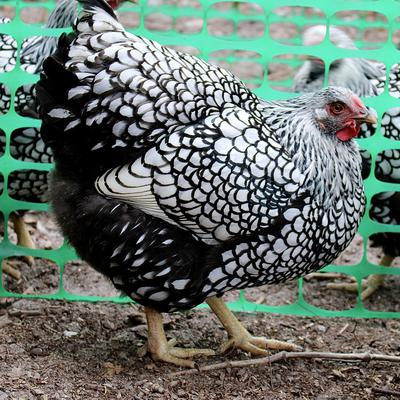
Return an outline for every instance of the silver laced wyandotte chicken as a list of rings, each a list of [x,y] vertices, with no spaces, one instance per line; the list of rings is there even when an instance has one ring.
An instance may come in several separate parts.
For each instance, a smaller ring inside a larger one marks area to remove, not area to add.
[[[10,141],[10,153],[12,157],[20,161],[38,163],[52,163],[53,159],[51,149],[43,141],[36,127],[18,128],[12,133]],[[11,173],[8,180],[8,192],[11,197],[17,200],[38,203],[46,202],[46,195],[48,187],[48,172],[40,170],[18,170]],[[54,36],[36,36],[25,39],[22,44],[20,54],[20,66],[22,70],[32,74],[38,74],[42,69],[43,61],[56,50],[58,38]],[[74,0],[60,0],[51,13],[45,26],[47,28],[66,28],[71,27],[77,16],[78,2]],[[22,86],[17,90],[15,98],[15,109],[17,113],[25,117],[34,118],[39,118],[35,93],[35,84],[27,84]],[[10,71],[15,67],[17,58],[17,43],[10,35],[0,35],[0,72]],[[18,211],[10,215],[17,238],[17,244],[27,248],[34,248],[35,246],[28,229],[23,219],[24,211]],[[10,93],[7,87],[0,85],[0,113],[4,114],[8,112],[10,105]],[[2,268],[4,272],[18,279],[22,276],[17,269],[13,268],[10,262],[2,262]],[[0,137],[0,154],[4,153],[5,145],[4,137]],[[33,256],[24,257],[28,264],[33,265]],[[113,0],[109,2],[113,7],[118,7],[119,1]],[[9,19],[3,18],[0,23],[10,23]],[[4,184],[0,182],[0,193]]]
[[[356,233],[365,205],[361,174],[361,159],[357,145],[352,139],[358,134],[361,122],[376,122],[357,96],[347,89],[329,88],[288,101],[266,102],[254,95],[231,73],[192,56],[172,50],[148,39],[127,33],[119,23],[112,9],[102,0],[82,0],[83,9],[72,34],[61,36],[57,52],[44,62],[44,72],[37,87],[42,119],[41,135],[54,152],[55,166],[50,183],[50,195],[53,210],[63,233],[82,258],[111,279],[117,288],[145,307],[148,326],[147,349],[154,358],[183,366],[193,366],[193,362],[185,359],[199,354],[213,354],[212,350],[176,348],[166,340],[160,313],[188,309],[206,301],[226,329],[229,337],[221,349],[238,348],[256,355],[265,355],[267,348],[293,350],[297,345],[251,336],[220,298],[226,291],[276,283],[297,278],[330,262],[349,244]]]
[[[346,87],[352,90],[361,97],[376,96],[383,91],[386,78],[385,68],[383,64],[360,58],[343,58],[332,63],[329,75],[329,84]],[[371,219],[381,223],[396,225],[400,224],[400,192],[385,192],[377,194],[372,197],[369,213]],[[301,67],[294,78],[294,91],[299,92],[310,92],[323,85],[324,75],[324,66],[317,60],[312,58]],[[376,161],[375,176],[382,181],[396,183],[400,183],[400,149],[389,149],[377,154]],[[382,248],[384,254],[381,259],[380,266],[391,266],[394,258],[400,256],[400,233],[379,233],[371,236],[371,246]],[[382,120],[381,127],[382,135],[389,139],[400,140],[400,108],[393,108],[386,111]],[[354,42],[346,33],[336,27],[331,26],[329,31],[331,40],[337,47],[356,49]],[[385,275],[370,275],[367,279],[363,280],[361,298],[364,300],[371,296],[383,283]],[[310,45],[318,43],[324,40],[327,30],[325,26],[319,25],[308,28],[303,35],[303,44]],[[393,97],[400,98],[400,66],[397,64],[392,67],[389,76],[388,89]],[[333,289],[358,292],[358,283],[331,283],[326,286]],[[370,155],[362,150],[363,164],[363,178],[368,177],[371,169]],[[369,126],[364,126],[360,133],[360,137],[370,137],[375,131]]]

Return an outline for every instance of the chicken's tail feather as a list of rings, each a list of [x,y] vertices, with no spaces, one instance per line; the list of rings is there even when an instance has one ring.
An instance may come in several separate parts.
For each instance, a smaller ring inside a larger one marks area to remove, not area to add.
[[[101,9],[105,11],[110,15],[115,18],[117,18],[111,6],[104,0],[78,0],[78,1],[82,6],[84,10],[94,10],[96,7]]]

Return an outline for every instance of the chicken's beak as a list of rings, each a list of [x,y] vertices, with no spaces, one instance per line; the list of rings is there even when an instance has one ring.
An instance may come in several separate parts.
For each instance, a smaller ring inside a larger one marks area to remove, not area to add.
[[[377,124],[377,118],[375,114],[366,108],[362,111],[362,112],[354,117],[359,123]]]

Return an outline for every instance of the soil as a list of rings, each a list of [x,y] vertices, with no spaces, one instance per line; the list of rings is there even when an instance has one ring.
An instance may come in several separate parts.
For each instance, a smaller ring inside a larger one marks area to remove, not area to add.
[[[130,304],[69,302],[2,298],[0,302],[0,400],[29,399],[130,399],[134,400],[163,399],[253,400],[264,399],[393,399],[400,396],[400,373],[397,365],[380,362],[356,362],[292,360],[270,365],[237,369],[226,368],[211,372],[179,377],[170,376],[180,368],[155,362],[149,356],[139,357],[136,350],[146,342],[146,325],[141,307]],[[293,342],[310,351],[366,352],[400,355],[400,320],[372,320],[290,316],[260,313],[256,314],[239,313],[238,316],[251,333]],[[226,334],[213,314],[206,310],[194,310],[189,312],[165,315],[165,329],[169,338],[176,338],[179,346],[211,348],[217,351]],[[4,275],[3,286],[11,292],[36,294],[55,293],[59,288],[59,267],[49,260],[36,258],[32,267],[22,259],[10,259],[15,268],[23,272],[20,282]],[[115,297],[119,295],[109,281],[80,260],[73,260],[65,266],[64,288],[75,295]],[[254,88],[261,82],[266,68],[257,61],[257,53],[222,50],[209,58],[232,70]],[[324,281],[309,279],[304,282],[303,293],[307,302],[325,309],[344,310],[356,305],[356,294],[326,290]],[[58,249],[64,242],[48,213],[30,212],[24,216],[38,249]],[[261,304],[276,305],[292,304],[298,297],[298,282],[290,282],[285,284],[248,290],[244,293],[247,299]],[[400,275],[389,275],[381,289],[366,303],[367,308],[382,311],[400,311]],[[171,29],[190,34],[200,32],[204,22],[200,19],[180,19],[174,26],[170,18],[152,13],[145,18],[146,28],[163,32]],[[335,263],[342,265],[355,264],[361,259],[363,240],[358,236]],[[234,351],[227,354],[198,359],[198,365],[249,358],[244,352]],[[258,39],[266,27],[256,21],[239,27],[238,36]],[[289,26],[273,24],[271,34],[284,42],[298,32]],[[276,65],[268,70],[270,80],[283,81],[294,73]],[[209,31],[219,37],[233,33],[230,25],[210,21]],[[23,19],[31,23],[45,20],[48,11],[42,10],[34,15],[28,9],[23,12]],[[135,28],[140,22],[137,12],[123,16],[122,21]],[[155,7],[163,3],[176,6],[178,0],[148,0],[148,4]],[[368,260],[378,262],[381,254],[379,250],[368,248]],[[202,7],[197,0],[183,0],[181,5],[197,8]],[[181,50],[197,54],[199,49],[190,46],[180,46]],[[246,14],[254,12],[245,4],[239,4],[239,10]],[[229,302],[239,298],[236,291],[225,295]],[[286,7],[276,12],[285,17],[291,10]],[[10,226],[9,231],[11,241],[15,242],[16,238]],[[309,9],[306,13],[321,15],[318,11]],[[215,7],[233,7],[219,2]],[[400,260],[396,260],[394,266],[400,267]],[[232,62],[232,56],[242,61]]]

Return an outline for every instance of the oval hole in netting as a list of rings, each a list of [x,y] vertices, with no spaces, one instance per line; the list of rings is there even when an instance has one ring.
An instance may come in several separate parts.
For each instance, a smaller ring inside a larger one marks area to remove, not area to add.
[[[119,14],[119,19],[122,25],[127,28],[132,29],[138,28],[140,25],[140,14],[136,12],[130,11],[120,11]]]
[[[12,198],[16,200],[38,203],[44,203],[46,199],[48,171],[29,169],[24,170],[18,170],[10,172],[8,179],[8,195]]]
[[[269,31],[271,38],[279,43],[287,45],[301,45],[303,44],[308,46],[317,45],[323,42],[325,38],[326,29],[323,28],[320,35],[307,35],[306,32],[314,30],[316,26],[321,26],[325,27],[327,20],[325,13],[321,10],[316,8],[292,6],[286,6],[274,9],[269,16]]]
[[[244,50],[219,50],[209,54],[209,62],[226,69],[230,71],[239,78],[251,89],[255,89],[260,87],[263,81],[265,72],[265,63],[262,61],[261,54],[256,52]]]
[[[397,17],[395,20],[392,34],[392,38],[393,42],[397,49],[400,49],[400,17]]]
[[[168,31],[172,30],[173,26],[173,17],[168,15],[167,15],[158,12],[152,13],[151,13],[145,16],[145,28],[151,31],[165,32]]]
[[[400,107],[395,107],[387,110],[384,114],[382,119],[381,128],[381,132],[383,136],[389,139],[396,140],[400,140]]]
[[[399,100],[400,96],[400,63],[397,63],[392,66],[390,71],[389,82],[389,94],[393,97]],[[400,59],[400,54],[399,56],[399,61]]]
[[[369,215],[370,219],[379,223],[388,224],[400,225],[400,192],[392,191],[390,192],[381,192],[374,195],[371,199],[371,206],[369,211]]]
[[[258,4],[250,2],[233,2],[228,1],[215,3],[207,9],[207,31],[211,36],[224,37],[228,37],[231,39],[256,39],[264,36],[266,29],[266,16],[263,8]]]
[[[17,55],[17,43],[15,39],[11,35],[5,34],[0,34],[0,40],[1,44],[0,53],[0,73],[9,72],[15,68]],[[0,27],[1,30],[1,24]]]
[[[5,133],[1,128],[0,130],[0,157],[1,157],[5,154],[6,146],[6,138]]]
[[[364,149],[360,148],[360,152],[362,159],[362,176],[363,180],[367,179],[370,176],[372,167],[372,158],[370,152]]]
[[[309,55],[284,54],[276,56],[272,59],[268,66],[268,86],[273,89],[284,92],[292,92],[303,93],[306,91],[315,91],[321,89],[323,86],[323,79],[310,79],[309,75],[306,69],[311,59],[318,64],[323,76],[325,69],[325,64],[323,60],[313,56]]]
[[[10,109],[11,93],[7,85],[3,84],[0,84],[0,115],[3,115],[7,113]]]
[[[331,289],[327,287],[327,282],[332,283],[348,283],[350,284],[354,282],[354,278],[350,275],[344,274],[338,274],[336,278],[327,280],[313,279],[303,279],[303,297],[306,302],[316,307],[326,310],[330,310],[341,311],[353,308],[357,305],[357,293]]]
[[[40,135],[39,128],[32,128],[19,128],[12,132],[10,142],[10,153],[13,158],[20,161],[43,163],[52,163],[52,153],[50,148],[45,145]]]
[[[65,264],[63,279],[63,285],[65,290],[72,294],[86,296],[95,296],[112,297],[119,296],[120,292],[116,289],[110,280],[102,274],[98,272],[88,264],[86,262],[79,260],[73,260]]]
[[[382,152],[378,153],[376,160],[375,171],[375,175],[377,179],[386,182],[396,183],[400,183],[400,149],[390,149]]]
[[[46,23],[48,19],[49,14],[49,10],[43,7],[33,6],[27,6],[23,8],[22,9],[20,13],[20,17],[22,21],[28,24],[38,25],[42,25]]]
[[[330,39],[333,44],[338,47],[345,48],[370,49],[377,49],[385,45],[388,39],[389,28],[389,24],[386,16],[380,13],[373,11],[348,10],[338,12],[334,15],[331,21],[332,28],[336,28],[345,33],[351,39],[352,43],[348,42],[343,42],[335,38],[333,29],[330,33]]]
[[[0,172],[0,197],[3,194],[4,190],[4,178],[2,174]]]
[[[147,6],[152,7],[166,6],[170,6],[182,8],[186,7],[189,8],[201,9],[202,8],[202,4],[200,0],[147,0]]]
[[[7,5],[5,6],[1,6],[0,9],[0,24],[7,23],[14,19],[16,13],[15,12],[15,7]]]
[[[34,245],[35,249],[58,249],[63,245],[64,239],[50,213],[42,211],[28,210],[19,210],[12,214],[17,215],[24,223],[27,228]],[[13,218],[9,218],[8,227],[8,233],[10,242],[25,247],[23,243],[18,243],[18,238],[16,232],[16,228],[13,222]]]
[[[380,266],[386,251],[390,257],[396,256],[392,262],[392,265],[400,267],[400,232],[382,232],[380,233],[372,234],[369,239],[368,243],[367,252],[367,258],[369,262]]]
[[[26,84],[19,87],[16,92],[15,97],[15,102],[14,106],[16,113],[22,116],[33,118],[39,118],[38,107],[34,95],[34,84]]]
[[[398,274],[377,274],[368,276],[363,280],[364,290],[371,281],[380,286],[373,294],[363,301],[364,307],[371,311],[392,312],[400,312],[400,304],[399,300],[400,296],[400,275]],[[400,273],[400,269],[388,267],[391,270],[396,270]]]
[[[298,293],[298,281],[290,281],[285,283],[270,285],[266,285],[256,288],[250,288],[245,290],[245,299],[254,303],[271,306],[280,306],[292,304],[297,301]]]
[[[374,97],[384,93],[384,86],[386,79],[386,69],[385,65],[377,61],[363,58],[344,58],[335,60],[330,64],[329,71],[329,85],[334,86],[341,86],[346,87],[354,91],[359,97]],[[368,67],[367,74],[370,70],[374,75],[375,81],[371,81],[371,79],[366,79],[360,83],[360,77],[363,73],[365,65]]]
[[[202,18],[189,16],[184,16],[176,18],[175,23],[175,30],[180,33],[187,34],[197,34],[201,32],[202,31],[204,22]]]
[[[4,238],[5,222],[3,213],[0,210],[0,243],[2,242]],[[2,184],[1,181],[2,177],[0,174],[0,196],[1,194],[1,188]]]
[[[24,257],[8,257],[5,260],[10,266],[21,273],[21,279],[18,280],[12,277],[7,274],[3,273],[2,279],[3,287],[8,291],[13,293],[38,295],[43,294],[55,294],[59,289],[59,279],[60,275],[58,265],[49,259],[34,257],[32,266],[28,262]]]

